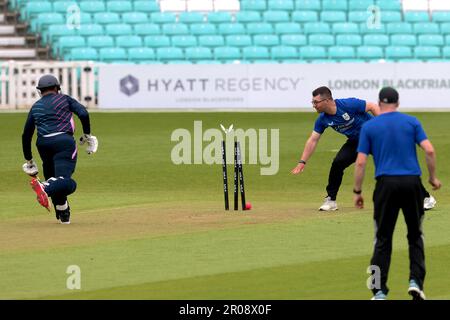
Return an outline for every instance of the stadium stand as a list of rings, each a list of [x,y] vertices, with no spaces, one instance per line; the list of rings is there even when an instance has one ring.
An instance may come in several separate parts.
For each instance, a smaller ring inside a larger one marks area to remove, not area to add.
[[[397,61],[449,59],[450,33],[450,1],[422,0],[225,0],[28,0],[0,0],[4,7],[0,17],[0,58],[7,57],[45,59],[50,55],[52,59],[67,60],[89,59],[105,62],[123,62],[146,63],[150,62],[177,63],[184,61],[196,63],[233,62],[277,62],[300,61],[310,62],[327,60],[340,62],[351,61]]]

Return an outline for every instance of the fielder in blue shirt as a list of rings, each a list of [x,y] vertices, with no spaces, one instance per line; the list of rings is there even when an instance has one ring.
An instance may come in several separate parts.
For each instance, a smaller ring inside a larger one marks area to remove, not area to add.
[[[354,200],[356,208],[363,208],[362,185],[368,155],[372,154],[375,165],[375,176],[377,181],[373,196],[374,205],[375,241],[371,265],[379,268],[379,286],[373,286],[373,300],[385,300],[388,293],[387,280],[391,257],[392,247],[392,239],[399,210],[402,209],[408,231],[407,235],[409,248],[410,268],[408,293],[416,300],[425,300],[425,295],[423,291],[425,275],[425,262],[422,226],[424,211],[423,203],[425,195],[421,179],[421,171],[416,152],[416,144],[424,150],[429,176],[429,182],[435,190],[441,188],[441,183],[436,176],[436,156],[433,146],[427,137],[420,122],[414,117],[397,112],[399,104],[399,95],[395,89],[388,87],[382,89],[379,94],[380,116],[364,124],[361,131],[355,168]]]
[[[330,89],[326,87],[320,87],[312,92],[313,99],[312,102],[313,106],[320,115],[316,120],[313,132],[307,141],[302,154],[301,159],[298,164],[291,172],[293,174],[298,174],[303,171],[307,162],[314,152],[318,142],[325,129],[329,127],[342,134],[348,138],[335,157],[332,164],[329,175],[328,184],[326,188],[327,194],[325,201],[319,210],[324,211],[333,211],[338,209],[336,199],[342,180],[345,169],[355,162],[357,155],[357,147],[361,128],[364,123],[374,117],[367,112],[371,112],[375,116],[379,114],[379,108],[377,104],[354,98],[342,99],[333,99]]]
[[[82,124],[84,134],[80,140],[80,144],[87,143],[87,154],[96,153],[98,145],[97,137],[90,135],[90,122],[88,112],[84,106],[69,96],[60,93],[60,85],[57,79],[50,74],[40,77],[37,88],[40,92],[41,98],[31,108],[25,124],[22,136],[22,144],[24,157],[26,162],[23,166],[24,172],[33,177],[30,183],[37,196],[37,201],[49,211],[50,206],[48,196],[52,199],[57,219],[63,224],[70,224],[70,208],[66,197],[76,190],[76,183],[72,178],[77,160],[77,147],[73,136],[75,129],[73,114],[78,116]],[[37,129],[37,138],[36,145],[42,161],[44,176],[46,180],[42,182],[37,179],[38,167],[32,156],[31,141],[36,127]]]

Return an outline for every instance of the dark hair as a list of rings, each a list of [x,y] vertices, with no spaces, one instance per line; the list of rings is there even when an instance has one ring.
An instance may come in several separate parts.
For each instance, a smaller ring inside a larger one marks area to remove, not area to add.
[[[316,89],[312,92],[312,96],[314,97],[318,95],[319,95],[324,98],[329,99],[333,99],[332,96],[331,90],[328,87],[324,86],[323,86]]]

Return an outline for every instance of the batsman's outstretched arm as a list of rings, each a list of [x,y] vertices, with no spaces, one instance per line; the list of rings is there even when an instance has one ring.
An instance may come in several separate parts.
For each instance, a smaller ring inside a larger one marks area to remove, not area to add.
[[[429,174],[429,182],[432,186],[435,191],[441,187],[441,182],[437,179],[435,171],[436,171],[436,154],[433,146],[430,141],[427,139],[425,140],[424,140],[420,143],[420,147],[425,151],[425,154],[426,162]]]
[[[293,174],[298,174],[302,172],[307,162],[314,152],[318,142],[321,136],[322,135],[316,132],[314,130],[306,143],[300,160],[296,167],[290,171]]]

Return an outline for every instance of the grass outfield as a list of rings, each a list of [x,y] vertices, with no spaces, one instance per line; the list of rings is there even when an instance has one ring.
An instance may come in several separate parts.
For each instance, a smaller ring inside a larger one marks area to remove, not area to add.
[[[372,251],[373,230],[371,197],[374,185],[372,160],[367,171],[364,187],[366,204],[365,210],[355,210],[352,203],[353,165],[346,173],[338,200],[340,211],[320,214],[317,210],[324,197],[329,167],[335,153],[346,139],[331,130],[326,131],[302,176],[292,176],[288,173],[294,166],[312,129],[316,113],[279,113],[91,113],[92,132],[99,138],[99,152],[91,157],[81,150],[74,179],[78,182],[77,192],[70,197],[72,225],[59,225],[55,218],[38,205],[22,171],[21,131],[26,117],[24,113],[0,113],[0,174],[0,299],[367,299],[372,296],[366,286],[366,271]],[[253,210],[245,212],[224,211],[220,165],[173,165],[169,156],[175,143],[170,140],[172,130],[179,128],[193,129],[193,120],[203,120],[203,130],[233,123],[236,128],[280,128],[280,168],[277,175],[261,177],[259,165],[244,165],[247,200],[252,202]],[[445,161],[450,152],[448,128],[450,113],[414,113],[422,122],[438,153],[438,176],[445,186],[437,192],[432,192],[438,201],[437,207],[427,213],[424,225],[427,269],[425,291],[429,299],[450,299],[450,279],[447,275],[450,261],[449,206],[449,167]],[[404,219],[399,217],[394,242],[394,251],[389,279],[390,299],[407,299],[408,255]],[[69,265],[78,265],[81,269],[81,290],[66,289],[66,270]],[[424,168],[424,155],[420,153],[420,159]],[[41,162],[33,146],[35,159]],[[78,137],[81,127],[78,121]]]

